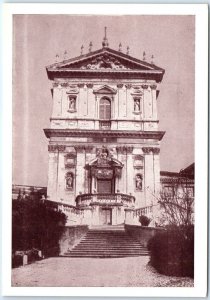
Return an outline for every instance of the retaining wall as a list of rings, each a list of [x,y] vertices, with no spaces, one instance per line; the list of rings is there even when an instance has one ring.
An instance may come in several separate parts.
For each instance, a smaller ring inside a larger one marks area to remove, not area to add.
[[[125,230],[126,230],[128,234],[137,239],[146,247],[148,243],[149,240],[156,234],[163,231],[164,230],[163,228],[153,227],[140,226],[132,225],[125,225]]]
[[[80,225],[78,226],[67,226],[63,228],[63,233],[61,237],[59,242],[60,250],[60,255],[62,255],[69,249],[70,251],[73,247],[74,246],[79,243],[82,237],[86,234],[88,230],[88,226],[86,225]]]

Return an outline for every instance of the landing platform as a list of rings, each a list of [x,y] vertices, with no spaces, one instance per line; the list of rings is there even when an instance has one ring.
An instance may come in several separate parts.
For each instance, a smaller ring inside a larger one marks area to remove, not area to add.
[[[91,230],[98,230],[102,231],[100,230],[107,231],[105,230],[110,231],[125,231],[125,229],[124,224],[120,224],[118,225],[92,225],[88,228]]]

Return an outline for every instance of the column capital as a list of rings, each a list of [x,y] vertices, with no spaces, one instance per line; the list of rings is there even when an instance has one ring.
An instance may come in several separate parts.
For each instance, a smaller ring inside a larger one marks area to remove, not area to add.
[[[133,146],[117,146],[116,149],[117,152],[123,154],[127,154],[125,153],[132,154],[133,150]]]
[[[83,88],[84,87],[84,83],[79,83],[78,86],[79,88]]]
[[[155,84],[151,85],[150,84],[150,88],[153,90],[155,90],[157,87],[157,85]]]
[[[131,84],[127,84],[124,86],[128,89],[131,89],[132,85]]]
[[[81,153],[85,151],[85,145],[75,145],[74,147],[76,151],[77,152]]]
[[[55,151],[64,152],[66,148],[66,146],[65,145],[48,145],[48,151],[51,152],[57,152]]]
[[[148,89],[148,85],[146,84],[144,84],[140,86],[144,89]]]
[[[142,150],[144,154],[153,154],[151,153],[155,154],[159,154],[160,150],[160,148],[154,147],[143,147]]]

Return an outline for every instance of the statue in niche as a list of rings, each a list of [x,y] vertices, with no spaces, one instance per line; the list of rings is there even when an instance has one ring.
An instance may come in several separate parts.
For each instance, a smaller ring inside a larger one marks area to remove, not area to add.
[[[70,173],[68,173],[66,179],[66,188],[69,189],[73,189],[73,175]]]
[[[72,96],[69,96],[69,110],[74,111],[76,110],[76,98]]]
[[[134,111],[136,112],[140,112],[140,100],[141,99],[137,98],[135,99],[134,100]]]
[[[137,174],[136,177],[136,189],[138,190],[142,190],[142,175],[141,174]]]

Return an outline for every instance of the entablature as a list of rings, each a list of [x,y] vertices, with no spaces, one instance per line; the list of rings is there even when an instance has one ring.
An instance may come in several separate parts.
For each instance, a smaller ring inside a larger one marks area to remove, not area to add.
[[[44,129],[45,134],[47,138],[56,137],[69,137],[67,136],[74,137],[121,137],[136,138],[161,140],[163,137],[165,133],[164,131],[136,131],[126,130],[128,131],[122,130],[79,130],[71,129],[73,130],[67,129],[51,129],[47,128],[49,129]]]

